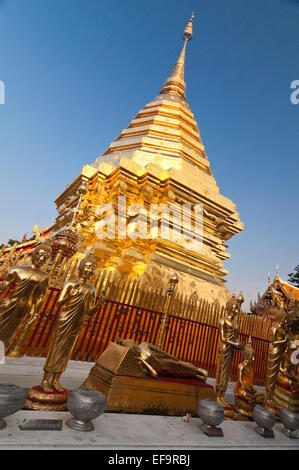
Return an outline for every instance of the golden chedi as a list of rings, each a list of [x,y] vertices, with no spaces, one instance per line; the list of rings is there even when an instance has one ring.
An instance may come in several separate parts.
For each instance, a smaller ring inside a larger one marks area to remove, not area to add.
[[[219,192],[195,119],[186,100],[186,87],[184,79],[185,57],[187,46],[192,37],[193,15],[183,34],[184,45],[177,62],[158,95],[135,116],[130,123],[100,156],[90,165],[85,165],[80,175],[72,181],[56,200],[58,214],[54,227],[55,231],[64,227],[73,220],[74,208],[78,207],[75,224],[80,236],[85,235],[84,241],[86,248],[95,245],[94,254],[104,268],[119,271],[122,275],[131,274],[148,282],[153,286],[161,286],[161,279],[168,279],[174,270],[179,274],[181,291],[188,295],[198,292],[201,297],[211,302],[218,300],[224,306],[230,295],[225,286],[226,271],[222,264],[228,257],[226,242],[243,229],[235,204]],[[202,243],[200,248],[194,248],[180,236],[182,229],[181,216],[184,204],[189,206],[185,209],[193,227],[188,228],[188,235],[193,236],[195,231],[196,208],[202,203],[203,209],[199,217],[202,224]],[[105,216],[98,209],[105,205],[115,214],[115,233],[112,237],[107,227],[107,235],[100,239],[97,234],[99,226],[104,223]],[[159,230],[163,214],[163,204],[172,210],[169,238],[163,238]],[[157,226],[153,228],[149,220],[149,213],[154,204],[158,206]],[[136,216],[146,227],[146,236],[140,237],[136,233]],[[86,185],[87,191],[84,195],[80,194],[82,182]],[[126,202],[120,207],[119,198],[126,198]],[[136,205],[141,205],[142,209],[136,209]],[[135,209],[130,209],[135,203]]]
[[[237,413],[235,416],[236,419],[244,417],[245,418],[252,418],[253,408],[255,405],[264,401],[264,393],[258,392],[253,388],[254,373],[253,368],[255,352],[252,346],[251,336],[243,351],[244,361],[239,364],[238,369],[238,377],[236,385],[234,389],[235,403],[234,407]]]
[[[0,284],[0,290],[3,294],[7,289],[7,293],[0,305],[0,340],[3,341],[6,351],[16,337],[18,341],[8,355],[18,357],[22,355],[22,347],[28,333],[33,323],[38,318],[47,289],[49,281],[48,275],[42,271],[42,267],[50,258],[52,253],[50,245],[45,242],[34,249],[31,254],[31,264],[28,266],[15,266],[10,269],[5,278]]]

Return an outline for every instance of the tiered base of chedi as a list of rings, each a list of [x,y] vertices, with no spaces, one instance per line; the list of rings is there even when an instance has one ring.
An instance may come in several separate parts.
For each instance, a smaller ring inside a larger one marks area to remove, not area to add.
[[[223,267],[223,261],[228,258],[226,241],[243,229],[234,203],[221,194],[212,174],[196,122],[185,98],[184,65],[186,44],[192,37],[192,17],[183,34],[184,46],[175,67],[156,98],[144,107],[108,148],[93,164],[84,166],[81,173],[56,199],[58,214],[53,230],[57,231],[71,225],[84,240],[85,248],[94,247],[94,255],[104,268],[116,269],[122,274],[129,274],[141,277],[152,286],[166,284],[174,270],[180,277],[179,289],[188,295],[194,295],[224,305],[230,295],[225,286],[224,276],[228,273]],[[160,237],[163,224],[163,212],[170,210],[175,212],[170,218],[169,237]],[[150,222],[150,211],[158,204],[163,204],[155,214]],[[193,249],[191,237],[202,242],[200,248]],[[186,228],[185,236],[179,239],[182,225]],[[192,221],[189,229],[184,222],[187,217]],[[111,233],[111,222],[114,217],[115,233]],[[202,229],[194,225],[197,219],[202,223]],[[198,212],[198,204],[202,204],[202,213]]]

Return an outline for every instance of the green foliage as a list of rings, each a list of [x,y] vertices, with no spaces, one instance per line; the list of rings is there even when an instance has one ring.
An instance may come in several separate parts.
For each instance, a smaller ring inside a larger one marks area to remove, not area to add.
[[[7,246],[12,246],[16,243],[20,244],[18,243],[21,243],[17,240],[9,239],[7,243],[9,245]]]
[[[294,273],[289,273],[288,276],[289,276],[288,281],[294,286],[299,288],[299,265],[297,265],[294,269]]]
[[[11,239],[9,239],[7,243],[4,243],[0,245],[0,249],[2,249],[3,248],[5,244],[9,247],[12,247],[15,243],[19,243],[17,244],[21,243],[17,240]]]

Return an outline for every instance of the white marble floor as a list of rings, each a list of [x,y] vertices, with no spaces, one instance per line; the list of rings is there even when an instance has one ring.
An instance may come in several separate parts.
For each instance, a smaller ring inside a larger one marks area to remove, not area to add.
[[[226,421],[221,424],[225,436],[221,438],[212,438],[205,435],[201,432],[198,425],[202,422],[199,418],[193,418],[187,423],[180,417],[153,416],[128,414],[106,413],[94,420],[95,431],[85,433],[73,430],[66,425],[66,421],[71,417],[70,412],[41,412],[22,410],[6,418],[7,427],[0,431],[0,449],[107,449],[112,451],[119,449],[175,449],[179,450],[202,449],[299,449],[299,439],[289,439],[281,432],[282,424],[278,423],[274,427],[275,439],[266,439],[255,432],[255,423],[249,422]],[[30,387],[40,383],[43,371],[42,367],[45,359],[24,357],[19,359],[6,358],[5,363],[0,365],[0,383],[11,383],[25,387]],[[71,361],[62,379],[62,384],[70,390],[80,386],[88,374],[93,364]],[[62,419],[63,426],[61,431],[24,431],[19,428],[19,424],[25,419],[33,418],[46,419]],[[233,384],[230,384],[228,398],[231,398]]]

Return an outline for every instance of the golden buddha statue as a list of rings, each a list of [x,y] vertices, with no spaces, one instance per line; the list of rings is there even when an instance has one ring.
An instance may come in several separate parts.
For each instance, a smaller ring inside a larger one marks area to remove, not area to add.
[[[272,335],[273,339],[271,344],[268,358],[266,378],[266,402],[265,406],[279,415],[279,408],[284,407],[293,411],[299,412],[299,391],[297,386],[298,382],[298,370],[297,365],[292,362],[292,349],[294,342],[299,336],[299,304],[296,300],[291,291],[288,292],[277,275],[273,283],[276,290],[279,294],[281,298],[281,308],[277,315],[277,320],[274,325],[272,331]]]
[[[272,328],[272,342],[270,346],[268,357],[265,387],[266,391],[266,403],[270,402],[272,397],[281,361],[286,347],[288,335],[288,331],[287,312],[281,309],[277,315],[278,317]]]
[[[5,278],[0,284],[0,293],[4,292],[11,286],[10,290],[0,306],[0,340],[3,341],[6,350],[16,337],[17,343],[13,350],[10,352],[10,356],[18,357],[22,355],[22,346],[26,336],[39,314],[48,285],[48,275],[40,269],[50,257],[52,252],[50,243],[45,242],[36,247],[31,254],[31,266],[15,266],[10,269]]]
[[[256,404],[264,402],[264,393],[257,392],[253,387],[253,380],[254,376],[253,372],[253,368],[255,352],[252,346],[251,336],[248,342],[244,349],[243,353],[244,361],[239,364],[238,369],[238,379],[236,385],[234,389],[235,401],[235,408],[238,414],[245,417],[252,418],[253,408]]]
[[[235,349],[244,349],[243,343],[237,339],[238,334],[237,321],[237,317],[240,312],[241,304],[243,303],[244,299],[241,292],[237,298],[235,293],[226,303],[226,307],[228,314],[220,320],[220,342],[218,352],[215,389],[217,397],[217,401],[225,408],[225,415],[228,417],[233,416],[233,410],[227,403],[224,398],[228,383],[230,378],[233,359]]]
[[[299,392],[299,368],[297,363],[292,361],[292,354],[297,350],[296,343],[297,345],[299,342],[297,338],[297,343],[293,336],[290,336],[279,368],[278,377],[280,383],[284,384],[289,387],[291,391],[295,392]]]
[[[271,404],[274,412],[278,415],[280,408],[285,408],[295,413],[299,413],[299,311],[297,311],[295,315],[289,321],[289,332],[285,348],[279,368],[271,400]],[[299,308],[297,303],[297,309]]]
[[[146,342],[142,343],[139,345],[132,340],[119,340],[119,344],[123,346],[130,347],[132,351],[138,358],[138,359],[152,376],[186,378],[190,378],[197,379],[203,382],[207,380],[208,373],[206,370],[199,368],[188,362],[182,361],[151,344]]]
[[[81,260],[78,269],[79,275],[77,280],[69,280],[65,282],[59,297],[57,305],[60,310],[51,338],[49,350],[44,368],[44,376],[41,385],[43,392],[61,392],[66,391],[59,382],[60,376],[64,371],[70,358],[81,327],[85,319],[89,318],[95,314],[99,309],[99,305],[94,305],[96,297],[96,291],[88,282],[95,270],[97,265],[96,259],[90,254]]]

